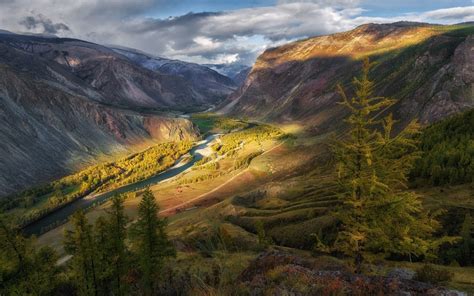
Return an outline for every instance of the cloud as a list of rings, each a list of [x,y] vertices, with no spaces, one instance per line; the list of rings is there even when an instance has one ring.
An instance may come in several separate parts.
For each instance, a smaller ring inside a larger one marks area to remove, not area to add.
[[[61,31],[70,31],[69,27],[63,23],[53,23],[51,19],[48,18],[41,14],[34,16],[26,16],[18,23],[22,25],[29,31],[34,31],[39,28],[43,28],[41,33],[51,34],[55,34]]]
[[[474,21],[474,5],[469,7],[457,7],[442,9],[435,10],[423,13],[418,19],[437,21],[444,23],[448,22],[461,22]]]
[[[325,6],[338,7],[354,7],[360,4],[362,0],[278,0],[277,3],[279,5],[283,4],[296,3],[312,3]]]
[[[229,11],[189,13],[179,16],[164,18],[152,17],[154,11],[168,7],[174,3],[170,0],[101,0],[64,0],[60,1],[48,0],[0,0],[0,29],[56,34],[60,36],[74,37],[100,43],[121,45],[140,49],[157,55],[197,62],[207,63],[232,62],[252,63],[257,55],[267,48],[300,38],[349,30],[358,25],[369,22],[391,22],[403,20],[442,23],[450,23],[474,21],[474,6],[444,8],[420,13],[403,13],[390,17],[373,17],[374,11],[368,17],[367,8],[382,4],[373,0],[279,0],[273,6],[237,9]],[[468,4],[472,0],[465,0]]]

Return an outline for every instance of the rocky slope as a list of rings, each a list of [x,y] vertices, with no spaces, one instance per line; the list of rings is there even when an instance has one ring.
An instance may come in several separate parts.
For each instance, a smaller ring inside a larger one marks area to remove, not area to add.
[[[110,100],[114,93],[103,92],[104,88],[112,87],[102,80],[106,70],[120,74],[119,70],[134,69],[135,66],[125,60],[107,70],[105,66],[96,66],[102,70],[88,77],[84,69],[102,59],[106,60],[110,63],[119,58],[114,52],[103,49],[102,55],[96,55],[96,45],[88,47],[81,42],[81,50],[71,51],[78,41],[58,40],[42,43],[44,38],[28,37],[29,42],[8,38],[1,34],[0,39],[0,141],[0,196],[11,193],[67,173],[89,163],[99,155],[113,153],[127,149],[133,145],[149,141],[176,140],[195,137],[196,133],[191,123],[187,120],[149,115],[110,106],[117,102]],[[141,96],[128,96],[129,102],[140,102]],[[148,73],[140,72],[144,75],[136,80],[147,79]],[[125,88],[128,80],[119,82]]]
[[[243,83],[248,73],[249,73],[251,69],[252,68],[247,65],[241,64],[234,62],[235,63],[223,64],[206,64],[204,65],[230,78],[239,86]]]
[[[337,126],[346,112],[337,104],[341,97],[335,92],[336,84],[341,81],[349,90],[351,79],[359,73],[362,59],[367,56],[377,63],[372,73],[372,77],[376,82],[376,94],[393,97],[399,100],[392,110],[396,117],[406,121],[415,117],[424,123],[433,122],[451,114],[474,107],[474,26],[470,24],[451,26],[432,26],[424,24],[402,23],[393,24],[370,24],[361,26],[351,31],[332,35],[310,38],[268,50],[260,56],[244,84],[222,105],[221,112],[240,116],[244,115],[272,121],[304,121],[304,124],[320,132]]]
[[[188,68],[184,71],[155,71],[144,65],[131,60],[127,57],[107,47],[75,39],[55,38],[0,33],[0,42],[6,45],[43,58],[61,65],[64,69],[96,91],[101,96],[95,96],[93,99],[110,105],[136,109],[145,108],[154,108],[164,110],[184,110],[205,109],[209,106],[225,98],[235,87],[231,80],[205,67],[197,65]],[[212,81],[212,83],[197,83],[198,78],[205,82]],[[178,61],[174,61],[175,64],[188,64]],[[204,72],[206,70],[215,76]]]
[[[252,69],[251,67],[249,67],[242,69],[242,70],[235,74],[232,78],[235,83],[240,86],[244,83]]]
[[[208,103],[215,103],[219,102],[228,95],[234,91],[237,87],[233,80],[205,66],[193,63],[189,63],[177,60],[172,60],[153,56],[136,50],[123,48],[114,48],[115,51],[125,56],[131,61],[142,67],[155,72],[166,75],[177,76],[184,79],[193,92],[197,101],[203,104]]]

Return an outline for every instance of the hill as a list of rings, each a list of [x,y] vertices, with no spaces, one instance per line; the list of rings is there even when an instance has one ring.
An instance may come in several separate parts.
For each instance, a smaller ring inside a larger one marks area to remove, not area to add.
[[[0,95],[2,108],[0,114],[0,162],[3,168],[0,174],[0,196],[61,176],[89,163],[101,155],[109,155],[126,152],[131,147],[144,144],[148,141],[165,141],[195,138],[196,133],[191,123],[185,119],[171,118],[164,115],[158,116],[155,112],[144,114],[132,110],[144,106],[158,106],[158,95],[146,94],[148,88],[143,85],[156,85],[156,92],[162,92],[171,106],[178,103],[170,98],[184,97],[191,105],[196,106],[193,97],[185,94],[173,95],[166,88],[166,83],[159,80],[158,74],[139,68],[111,50],[97,45],[75,40],[26,36],[11,34],[0,34]],[[163,76],[172,84],[185,90],[184,81],[167,76]],[[132,72],[131,76],[124,75],[128,69]]]
[[[221,112],[239,116],[247,116],[276,122],[299,121],[319,132],[337,127],[337,122],[346,115],[343,110],[337,103],[340,99],[335,89],[338,82],[348,85],[354,76],[357,76],[362,58],[367,57],[377,63],[373,71],[377,94],[395,98],[399,100],[392,110],[396,118],[405,122],[416,117],[423,123],[430,123],[474,106],[473,96],[474,74],[473,60],[474,26],[469,24],[450,26],[433,26],[424,24],[402,23],[392,24],[371,24],[363,25],[351,31],[325,36],[310,38],[267,50],[259,57],[243,85],[221,107]]]

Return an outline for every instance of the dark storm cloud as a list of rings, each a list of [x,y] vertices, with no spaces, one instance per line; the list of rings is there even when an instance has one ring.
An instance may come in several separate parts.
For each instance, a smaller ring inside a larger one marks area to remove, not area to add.
[[[50,19],[41,14],[34,16],[27,16],[22,19],[19,24],[24,26],[28,30],[36,29],[42,26],[43,30],[43,33],[50,34],[56,34],[61,31],[70,31],[69,27],[63,23],[55,23]]]

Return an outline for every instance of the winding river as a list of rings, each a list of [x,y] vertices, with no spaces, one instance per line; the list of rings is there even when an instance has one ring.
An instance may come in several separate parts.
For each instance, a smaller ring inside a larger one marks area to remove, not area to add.
[[[51,226],[66,220],[71,215],[79,209],[85,209],[97,203],[103,203],[114,195],[133,191],[161,182],[168,180],[187,170],[204,157],[203,151],[210,147],[210,144],[220,135],[216,134],[212,134],[192,148],[189,152],[192,158],[189,162],[184,162],[184,157],[179,158],[172,167],[156,175],[144,180],[117,188],[110,191],[98,194],[92,194],[74,201],[27,226],[23,230],[24,233],[28,235],[40,235],[43,229],[51,228]]]

